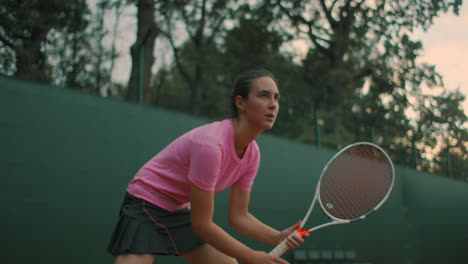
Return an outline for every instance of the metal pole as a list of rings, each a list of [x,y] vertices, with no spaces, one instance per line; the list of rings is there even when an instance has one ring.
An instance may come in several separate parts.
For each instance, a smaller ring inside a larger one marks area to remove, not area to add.
[[[417,155],[416,140],[414,135],[412,138],[412,144],[413,160],[413,166],[416,170],[417,169],[418,163],[418,157]]]
[[[451,146],[447,145],[447,169],[448,175],[451,179],[452,175],[452,165],[450,151],[450,147]]]
[[[143,89],[144,83],[144,42],[142,42],[139,46],[139,65],[138,67],[139,71],[138,80],[138,103],[141,104],[143,103],[143,93],[144,87]]]
[[[317,101],[314,106],[314,116],[315,126],[316,146],[320,146],[320,135],[319,118],[319,113],[320,105]]]

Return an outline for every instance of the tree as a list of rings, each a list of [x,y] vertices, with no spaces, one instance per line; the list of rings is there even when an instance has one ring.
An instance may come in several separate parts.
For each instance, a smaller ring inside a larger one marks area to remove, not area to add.
[[[419,165],[420,169],[426,171],[454,177],[457,177],[463,181],[466,176],[466,160],[468,160],[468,132],[465,125],[468,118],[460,106],[465,97],[459,90],[454,91],[447,91],[437,96],[421,96],[414,106],[420,109],[416,125],[418,133],[416,138],[419,145],[419,156],[423,158]]]
[[[427,28],[431,24],[433,19],[440,12],[446,12],[451,6],[456,14],[461,1],[432,1],[430,5],[420,0],[415,5],[414,1],[371,1],[359,0],[327,1],[323,0],[313,1],[274,1],[279,13],[286,16],[290,25],[296,29],[296,35],[307,37],[315,52],[322,54],[323,63],[327,64],[332,76],[349,62],[355,62],[355,67],[352,77],[359,78],[370,76],[383,84],[391,85],[392,81],[384,76],[381,71],[373,61],[377,61],[386,52],[395,51],[386,49],[387,45],[397,46],[406,33],[417,27]],[[327,93],[335,95],[328,99],[333,105],[342,105],[345,94],[344,90],[351,88],[338,83],[327,86]]]
[[[293,1],[266,1],[265,5],[275,9],[278,16],[284,18],[284,23],[294,28],[296,38],[306,38],[310,45],[310,50],[303,64],[305,74],[304,78],[313,90],[314,103],[320,102],[323,115],[328,119],[323,128],[328,135],[334,135],[328,141],[339,145],[353,131],[363,133],[362,128],[353,128],[357,122],[350,122],[356,114],[361,118],[368,135],[388,127],[399,128],[391,139],[376,138],[389,146],[407,129],[409,121],[403,114],[409,107],[408,98],[421,93],[421,87],[443,86],[441,75],[437,73],[434,66],[415,63],[422,47],[421,43],[411,39],[410,34],[415,28],[427,29],[438,14],[451,11],[457,14],[462,1],[389,1],[379,0],[375,1],[357,0],[327,1]],[[363,94],[361,89],[366,79],[371,81],[370,90]]]
[[[82,0],[69,2],[56,0],[35,0],[24,1],[4,0],[0,12],[0,42],[14,52],[16,72],[14,74],[16,77],[39,81],[50,81],[50,75],[48,71],[47,59],[44,53],[43,48],[46,42],[49,33],[53,30],[59,30],[64,27],[70,22],[69,18],[75,16],[77,9],[86,12],[86,2]],[[78,17],[82,17],[81,13]]]
[[[340,71],[348,62],[353,62],[355,66],[352,78],[362,78],[369,75],[383,86],[392,86],[392,76],[386,76],[387,72],[377,66],[383,66],[374,62],[383,62],[381,58],[389,59],[384,55],[397,53],[400,42],[409,41],[407,33],[418,27],[426,29],[432,24],[433,19],[441,12],[448,12],[451,7],[456,15],[461,4],[460,0],[448,1],[414,1],[410,0],[400,1],[391,1],[379,0],[375,1],[357,0],[328,1],[324,0],[316,1],[273,1],[279,13],[287,17],[289,24],[296,29],[296,36],[306,36],[315,51],[323,55],[323,59],[330,71]],[[328,100],[334,105],[340,106],[343,102],[344,89],[350,89],[338,83],[327,86],[327,93],[335,95]],[[390,65],[393,71],[403,66],[397,62]]]
[[[89,11],[87,5],[74,8],[67,22],[61,29],[54,29],[49,33],[44,50],[44,54],[50,69],[51,84],[67,87],[72,89],[81,90],[97,91],[96,90],[90,79],[91,71],[86,69],[92,62],[92,58],[96,57],[93,53],[93,46],[91,43],[92,35],[86,31],[91,22],[88,18]]]
[[[208,51],[214,47],[224,28],[224,23],[232,11],[232,1],[216,0],[211,1],[205,0],[188,1],[186,0],[176,0],[170,2],[162,12],[164,23],[164,27],[162,32],[169,42],[173,51],[174,62],[176,67],[190,91],[189,113],[199,115],[201,110],[200,108],[205,88],[202,84],[206,78],[205,69],[208,62]],[[189,60],[195,63],[189,65],[185,64],[181,52],[183,47],[191,46],[192,51],[191,56],[196,56],[196,60]],[[186,35],[191,44],[189,45],[184,41],[177,43],[177,38],[182,35],[184,39]],[[183,28],[183,32],[179,29],[178,24]]]
[[[225,102],[227,92],[224,83],[226,67],[222,66],[224,55],[215,45],[204,47],[206,56],[203,71],[204,76],[209,76],[209,78],[204,77],[199,81],[199,86],[203,88],[201,92],[200,99],[197,103],[198,115],[210,118],[219,118],[225,115]],[[153,92],[155,105],[177,111],[191,113],[190,104],[191,106],[192,97],[186,80],[176,65],[168,65],[168,66],[160,68],[156,75],[157,79],[154,81]],[[191,41],[188,40],[178,48],[179,63],[188,69],[192,69],[199,63],[196,48]]]
[[[10,47],[9,47],[2,42],[0,40],[0,74],[2,75],[13,76],[16,71],[15,60],[15,55],[14,50]]]

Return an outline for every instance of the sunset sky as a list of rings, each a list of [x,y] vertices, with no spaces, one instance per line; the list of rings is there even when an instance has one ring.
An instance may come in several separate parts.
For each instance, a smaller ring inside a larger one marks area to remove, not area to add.
[[[468,4],[464,3],[458,16],[451,14],[443,15],[436,19],[433,26],[426,32],[419,32],[416,36],[422,40],[424,48],[424,52],[420,60],[436,66],[437,71],[443,76],[445,85],[447,89],[453,89],[460,88],[464,95],[468,96],[468,70],[466,66],[468,61]],[[468,114],[468,98],[464,102],[463,107],[466,114]]]

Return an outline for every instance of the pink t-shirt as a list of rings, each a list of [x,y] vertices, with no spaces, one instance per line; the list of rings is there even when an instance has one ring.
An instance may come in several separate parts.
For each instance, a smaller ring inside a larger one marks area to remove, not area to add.
[[[189,206],[191,186],[193,184],[202,189],[218,193],[235,184],[245,190],[250,191],[259,167],[260,155],[258,146],[254,140],[249,144],[242,159],[237,156],[234,147],[234,129],[231,118],[221,121],[211,123],[194,129],[179,137],[146,163],[138,172],[128,185],[127,192],[135,196],[148,201],[170,211],[177,210]]]

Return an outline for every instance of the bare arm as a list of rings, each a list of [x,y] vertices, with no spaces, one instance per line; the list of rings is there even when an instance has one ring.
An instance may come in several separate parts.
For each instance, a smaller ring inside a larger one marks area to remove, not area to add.
[[[193,231],[205,241],[209,244],[225,254],[235,258],[245,263],[276,263],[287,264],[287,262],[277,257],[271,256],[264,252],[255,251],[246,246],[231,236],[216,224],[213,222],[214,202],[214,192],[203,190],[192,184],[191,191],[191,200],[192,214],[191,218]]]
[[[298,223],[282,231],[281,232],[265,224],[259,220],[248,211],[248,209],[250,198],[250,192],[242,189],[236,186],[232,186],[229,201],[229,221],[230,225],[243,234],[256,240],[273,245],[276,245],[291,234],[299,225],[301,223]],[[297,247],[304,242],[303,238],[299,236],[294,236],[288,239],[287,246],[292,249]]]
[[[243,234],[256,240],[273,245],[279,244],[280,240],[280,231],[272,228],[266,225],[260,221],[254,216],[248,212],[248,207],[250,199],[250,192],[243,190],[236,186],[232,186],[230,195],[229,204],[229,209],[228,216],[230,225]]]

